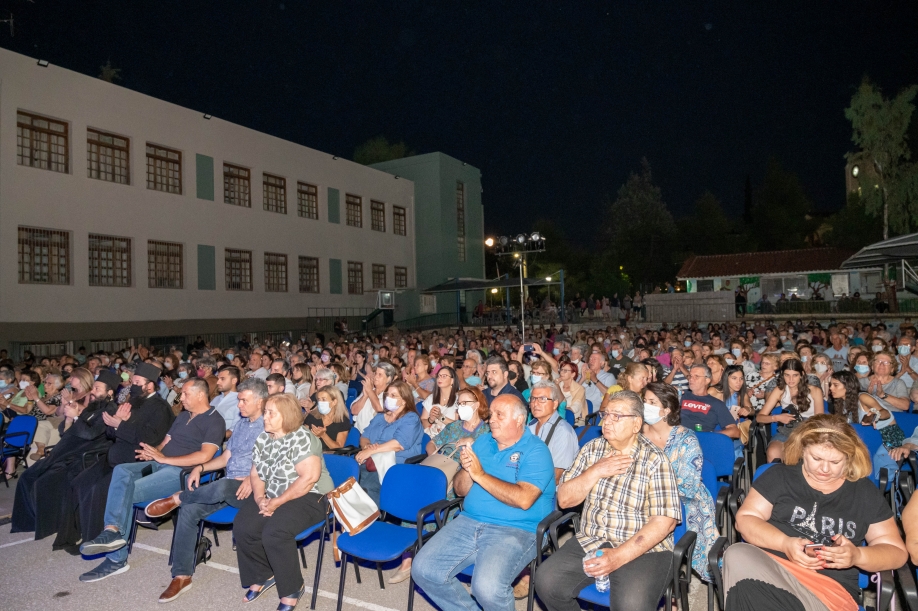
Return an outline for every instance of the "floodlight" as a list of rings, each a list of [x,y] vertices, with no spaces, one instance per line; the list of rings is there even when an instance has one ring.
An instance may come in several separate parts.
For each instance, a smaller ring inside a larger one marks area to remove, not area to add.
[[[550,276],[548,276],[544,279],[549,282],[553,281],[552,280],[552,277]]]
[[[505,247],[509,244],[510,240],[507,236],[502,236],[499,238],[499,242],[500,246]]]
[[[526,243],[527,238],[524,234],[520,234],[516,236],[515,240],[518,244],[522,245]]]
[[[537,232],[533,232],[529,238],[533,241],[540,241],[542,238],[541,234]]]
[[[498,293],[498,289],[496,288],[492,288],[491,291],[492,294],[496,294]]]
[[[487,247],[491,247],[493,246],[495,242],[493,238],[490,237],[485,240],[485,244]]]

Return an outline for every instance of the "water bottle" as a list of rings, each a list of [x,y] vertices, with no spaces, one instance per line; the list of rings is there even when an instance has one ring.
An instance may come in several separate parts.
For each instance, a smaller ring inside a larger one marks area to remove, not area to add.
[[[609,575],[604,575],[595,578],[595,585],[598,592],[603,593],[608,592],[610,587]],[[584,557],[584,564],[588,560],[601,557],[603,553],[602,549],[595,551],[595,555],[593,552],[587,553]]]
[[[696,423],[694,427],[695,431],[698,432],[703,432],[703,427],[701,423]]]

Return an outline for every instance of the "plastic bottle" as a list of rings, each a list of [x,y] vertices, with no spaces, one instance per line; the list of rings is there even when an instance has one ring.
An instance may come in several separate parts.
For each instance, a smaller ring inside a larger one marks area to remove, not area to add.
[[[601,593],[608,592],[610,587],[609,575],[604,575],[595,578],[595,583],[597,591]],[[601,549],[594,552],[587,553],[584,557],[584,564],[588,560],[601,557],[603,555],[603,551]]]
[[[702,432],[703,430],[702,424],[700,423],[696,423],[694,427],[696,432]]]

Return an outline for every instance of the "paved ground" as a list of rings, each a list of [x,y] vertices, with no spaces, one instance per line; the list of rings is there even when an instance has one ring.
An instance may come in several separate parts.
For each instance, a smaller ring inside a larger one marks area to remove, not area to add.
[[[127,609],[134,611],[197,611],[201,609],[240,609],[243,592],[238,577],[236,555],[231,549],[231,531],[220,531],[220,546],[212,547],[213,557],[209,563],[198,567],[191,590],[168,606],[158,604],[157,598],[169,583],[168,552],[172,536],[171,522],[166,522],[162,530],[139,529],[137,541],[129,559],[131,569],[126,573],[92,584],[83,584],[77,579],[81,573],[95,566],[96,562],[73,557],[62,551],[51,552],[51,537],[35,542],[28,533],[11,534],[9,524],[0,525],[0,555],[4,568],[0,573],[0,591],[4,608],[20,611],[121,611]],[[349,565],[344,610],[402,611],[407,608],[407,582],[380,589],[375,570],[368,566],[361,569],[362,584],[356,584],[353,571]],[[334,610],[340,570],[334,563],[330,545],[326,545],[320,589],[316,610]],[[273,591],[245,608],[251,611],[266,611],[275,609],[278,603],[277,594]],[[305,548],[309,567],[302,572],[307,584],[312,584],[317,542],[313,538]],[[8,490],[0,484],[0,516],[10,515],[15,479]],[[699,611],[707,608],[705,593],[696,580],[690,607]],[[436,608],[418,594],[415,598],[415,610],[426,611]],[[518,601],[516,609],[525,610],[525,601]],[[308,609],[308,601],[297,609]]]

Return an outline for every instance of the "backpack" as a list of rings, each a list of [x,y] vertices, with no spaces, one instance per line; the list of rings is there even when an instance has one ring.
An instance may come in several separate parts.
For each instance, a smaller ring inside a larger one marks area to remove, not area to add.
[[[211,551],[212,543],[206,536],[202,536],[196,547],[195,554],[195,566],[206,562],[211,559],[212,553]]]

